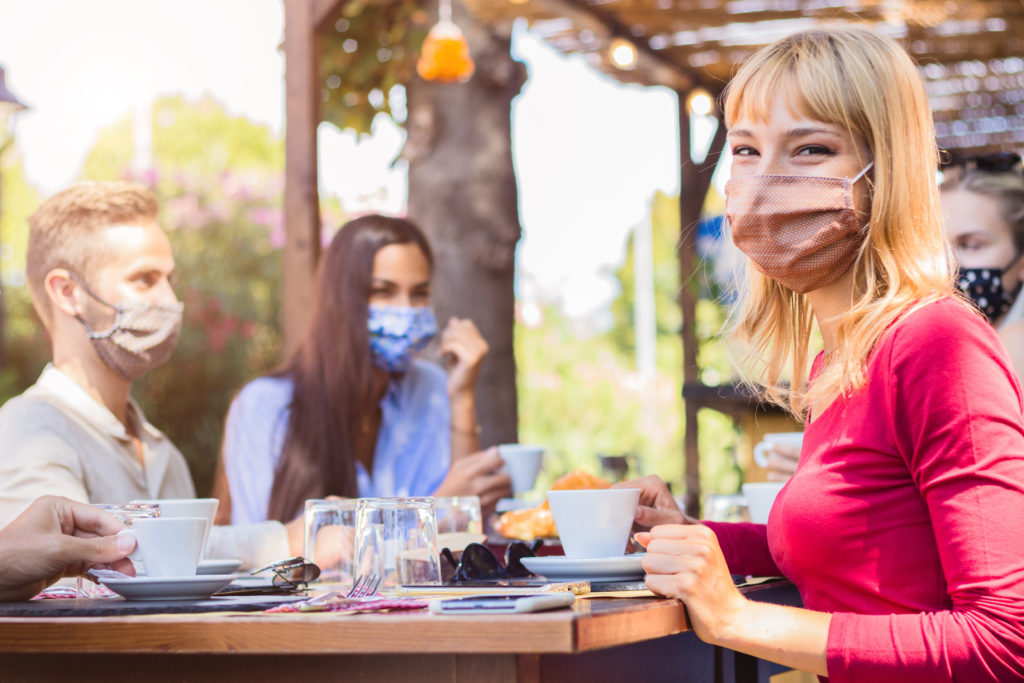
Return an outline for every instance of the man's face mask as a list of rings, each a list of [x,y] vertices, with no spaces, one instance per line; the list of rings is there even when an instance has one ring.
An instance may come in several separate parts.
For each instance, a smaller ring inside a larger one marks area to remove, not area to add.
[[[1020,282],[1014,287],[1012,292],[1006,289],[1004,283],[1004,277],[1007,270],[1021,257],[1018,253],[1005,268],[962,268],[958,270],[957,281],[958,285],[966,297],[974,303],[985,315],[990,322],[997,320],[1007,313],[1019,294],[1024,282]]]
[[[125,380],[132,381],[166,362],[175,348],[180,332],[183,314],[183,303],[177,302],[172,305],[155,304],[142,301],[127,300],[112,304],[101,298],[75,274],[70,275],[89,296],[99,303],[116,311],[113,323],[106,330],[97,330],[79,314],[78,319],[86,329],[89,340],[105,365]]]
[[[414,354],[425,348],[437,334],[438,328],[433,312],[429,307],[415,307],[393,306],[370,304],[369,309],[368,326],[372,359],[375,365],[389,372],[405,372],[411,363]]]
[[[726,213],[735,245],[752,260],[759,271],[795,292],[803,294],[836,282],[849,270],[864,239],[865,231],[859,220],[854,201],[853,186],[874,164],[870,163],[853,178],[775,175],[754,175],[731,179],[726,185]]]

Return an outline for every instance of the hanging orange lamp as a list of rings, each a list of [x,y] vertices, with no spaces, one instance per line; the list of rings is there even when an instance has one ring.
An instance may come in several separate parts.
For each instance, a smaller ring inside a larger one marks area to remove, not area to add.
[[[417,64],[417,72],[424,80],[438,82],[466,82],[474,73],[474,62],[470,56],[468,44],[462,30],[451,21],[451,0],[441,0],[439,7],[439,21],[430,30],[423,44],[421,54]]]

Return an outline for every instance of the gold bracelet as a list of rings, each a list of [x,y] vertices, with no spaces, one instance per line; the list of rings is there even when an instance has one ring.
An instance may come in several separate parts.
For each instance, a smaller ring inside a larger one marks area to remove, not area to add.
[[[482,431],[482,427],[478,424],[471,430],[465,430],[457,428],[453,423],[451,426],[451,431],[454,433],[469,436],[479,436]]]

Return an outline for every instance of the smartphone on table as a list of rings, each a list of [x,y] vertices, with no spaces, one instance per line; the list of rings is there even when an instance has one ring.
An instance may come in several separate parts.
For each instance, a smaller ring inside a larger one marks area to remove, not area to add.
[[[519,595],[479,595],[440,599],[431,602],[430,609],[434,614],[481,614],[526,613],[569,607],[575,602],[575,595],[569,591]]]

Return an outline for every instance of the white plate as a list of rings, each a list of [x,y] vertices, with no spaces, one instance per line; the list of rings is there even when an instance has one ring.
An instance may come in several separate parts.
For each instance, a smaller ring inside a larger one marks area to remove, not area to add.
[[[641,564],[646,553],[639,553],[608,558],[571,558],[563,556],[540,556],[523,558],[522,563],[529,570],[546,578],[554,580],[622,581],[642,578],[645,573]]]
[[[166,600],[207,599],[214,593],[230,584],[236,577],[232,574],[226,575],[208,575],[185,577],[150,577],[104,578],[99,581],[111,590],[128,599],[139,600]]]
[[[237,571],[242,563],[240,559],[205,559],[199,561],[196,574],[200,575],[229,574]]]

